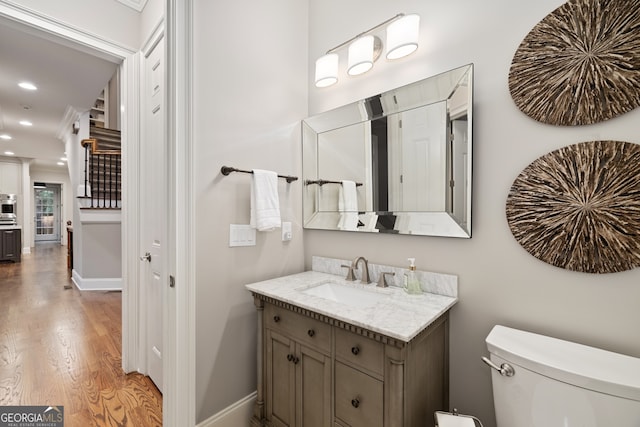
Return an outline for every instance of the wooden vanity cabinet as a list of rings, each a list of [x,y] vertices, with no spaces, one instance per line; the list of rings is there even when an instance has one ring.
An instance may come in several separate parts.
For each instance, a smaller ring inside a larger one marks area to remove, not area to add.
[[[250,426],[334,427],[434,427],[434,411],[448,409],[448,311],[408,343],[394,338],[258,294],[253,294],[258,312],[258,381],[257,400]]]

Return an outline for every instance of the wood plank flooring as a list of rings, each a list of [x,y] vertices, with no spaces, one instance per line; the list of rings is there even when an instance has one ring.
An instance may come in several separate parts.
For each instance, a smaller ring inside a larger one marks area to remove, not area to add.
[[[0,405],[33,405],[64,406],[65,427],[107,426],[112,427],[154,427],[162,425],[162,396],[149,378],[136,373],[125,374],[121,367],[121,292],[80,292],[75,287],[63,289],[71,283],[66,265],[66,248],[57,244],[38,244],[32,254],[24,255],[21,263],[0,263]]]

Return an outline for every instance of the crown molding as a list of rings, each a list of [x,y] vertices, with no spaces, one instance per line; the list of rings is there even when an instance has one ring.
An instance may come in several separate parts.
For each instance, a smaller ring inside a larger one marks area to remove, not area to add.
[[[142,12],[148,0],[116,0],[119,2],[137,11],[138,12]]]

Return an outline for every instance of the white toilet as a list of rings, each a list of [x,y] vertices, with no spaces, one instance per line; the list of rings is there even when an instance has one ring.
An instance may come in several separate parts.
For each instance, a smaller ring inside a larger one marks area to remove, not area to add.
[[[485,340],[491,357],[482,359],[492,368],[493,396],[498,427],[640,427],[640,359],[498,325],[494,327]],[[438,412],[436,416],[436,424],[440,427],[470,427],[483,425],[474,417]]]
[[[557,339],[518,330],[497,325],[486,338],[490,359],[483,358],[492,368],[492,381],[497,427],[640,427],[640,359]]]

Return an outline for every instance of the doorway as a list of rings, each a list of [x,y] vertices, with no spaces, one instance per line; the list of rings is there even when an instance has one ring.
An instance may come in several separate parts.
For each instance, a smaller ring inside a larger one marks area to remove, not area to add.
[[[40,184],[34,188],[34,212],[35,218],[34,223],[35,231],[34,229],[35,242],[61,242],[61,188],[60,184]]]

